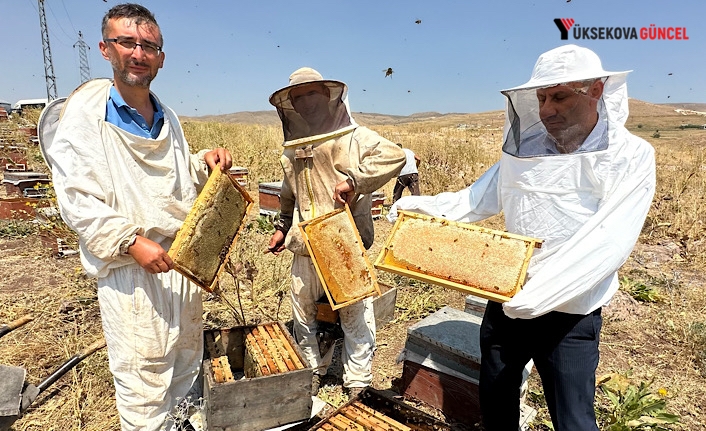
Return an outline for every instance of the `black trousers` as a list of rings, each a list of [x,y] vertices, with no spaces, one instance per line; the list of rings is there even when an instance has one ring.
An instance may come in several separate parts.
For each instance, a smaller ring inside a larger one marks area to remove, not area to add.
[[[408,174],[399,176],[395,184],[393,191],[393,203],[402,197],[403,192],[405,188],[408,188],[411,194],[411,195],[418,196],[420,195],[419,181],[418,177],[418,173]]]
[[[480,401],[484,427],[486,431],[517,431],[520,413],[519,402],[522,370],[531,358],[541,378],[546,400],[555,431],[597,431],[594,407],[595,387],[595,373],[599,359],[599,336],[602,325],[601,308],[586,316],[554,312],[532,319],[510,319],[503,313],[501,303],[489,302],[481,325],[480,340],[481,346]]]

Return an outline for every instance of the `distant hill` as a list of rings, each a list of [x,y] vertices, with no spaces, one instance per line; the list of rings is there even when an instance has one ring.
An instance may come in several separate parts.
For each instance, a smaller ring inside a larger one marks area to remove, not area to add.
[[[444,123],[450,125],[472,124],[481,125],[502,125],[503,111],[490,111],[479,113],[452,113],[424,112],[412,114],[407,116],[357,112],[351,113],[358,124],[368,126],[392,125],[416,122],[427,122]],[[702,112],[706,114],[706,103],[686,103],[656,104],[635,99],[629,99],[630,115],[629,123],[636,121],[642,121],[646,118],[674,117],[687,114],[697,115]],[[269,111],[245,111],[228,114],[193,117],[181,116],[182,121],[195,121],[268,125],[281,125],[280,120],[275,110]],[[687,113],[678,113],[676,109],[695,111]]]
[[[670,103],[665,105],[673,107],[679,109],[689,110],[699,112],[706,113],[706,103]]]
[[[471,114],[465,113],[449,113],[443,114],[436,112],[429,112],[417,113],[407,116],[357,112],[351,114],[358,124],[369,126],[388,125],[402,124],[413,122],[436,121],[464,123],[469,121],[470,118],[489,115],[502,114],[501,111],[492,111],[489,113]],[[180,117],[182,121],[194,121],[249,124],[270,125],[281,125],[277,112],[273,110],[271,111],[246,111],[220,115],[211,115],[195,117],[183,116]]]
[[[230,123],[252,124],[269,125],[281,125],[280,121],[276,111],[245,111],[220,115],[210,115],[195,117],[182,116],[180,117],[182,121],[200,121],[207,122]]]

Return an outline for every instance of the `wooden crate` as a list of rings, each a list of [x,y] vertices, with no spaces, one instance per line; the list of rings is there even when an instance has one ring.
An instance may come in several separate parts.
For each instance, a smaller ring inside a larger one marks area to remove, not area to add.
[[[302,236],[332,309],[336,310],[371,296],[380,296],[380,289],[377,282],[377,276],[368,258],[348,205],[316,218],[299,223]]]
[[[411,212],[401,211],[384,247],[375,262],[375,267],[379,269],[464,292],[497,302],[506,302],[519,291],[524,283],[528,265],[534,249],[541,246],[542,240],[476,226]]]
[[[369,387],[358,396],[326,416],[308,430],[313,431],[355,430],[376,431],[451,431],[452,427],[409,405],[394,399],[382,392]]]
[[[253,202],[246,190],[228,173],[223,173],[219,170],[214,170],[185,220],[168,252],[173,261],[176,270],[205,290],[212,292],[216,286],[218,278],[223,271],[235,246],[238,235],[242,229]]]
[[[259,211],[260,215],[266,215],[275,216],[280,210],[280,197],[282,186],[282,181],[277,182],[272,182],[260,183],[258,187],[259,195]]]
[[[308,364],[297,344],[281,322],[273,322],[264,324],[204,331],[205,344],[203,365],[204,381],[204,397],[206,401],[206,429],[213,431],[250,431],[263,430],[291,423],[309,419],[312,411],[312,382],[313,370]],[[253,343],[258,345],[257,351],[253,351]]]
[[[397,288],[378,282],[381,293],[382,294],[373,298],[372,302],[376,326],[377,330],[382,327],[394,319],[397,294]],[[316,320],[323,322],[335,324],[339,319],[339,314],[337,310],[333,310],[327,299],[317,301],[317,313]]]

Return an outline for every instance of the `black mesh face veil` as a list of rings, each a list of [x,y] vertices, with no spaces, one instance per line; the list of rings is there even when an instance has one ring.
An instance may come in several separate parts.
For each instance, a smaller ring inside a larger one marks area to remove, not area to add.
[[[346,100],[347,94],[347,86],[337,81],[318,81],[305,83],[293,86],[284,92],[278,92],[271,98],[271,102],[276,108],[282,123],[285,142],[301,141],[307,138],[316,138],[325,136],[355,124],[349,113]]]
[[[572,83],[553,85],[544,87],[502,91],[507,99],[507,119],[503,152],[516,157],[531,157],[559,155],[569,153],[605,150],[608,144],[608,119],[603,98],[593,99],[585,92],[590,87],[590,83]]]

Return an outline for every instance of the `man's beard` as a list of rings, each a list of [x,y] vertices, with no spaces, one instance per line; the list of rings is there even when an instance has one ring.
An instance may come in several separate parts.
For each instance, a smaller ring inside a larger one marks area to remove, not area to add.
[[[156,77],[156,73],[152,76],[151,71],[148,75],[137,76],[131,75],[126,65],[119,64],[117,59],[111,59],[111,63],[114,70],[117,74],[120,80],[127,85],[135,87],[148,88],[152,80]],[[134,64],[138,66],[148,66],[143,63],[139,63],[135,62]]]

